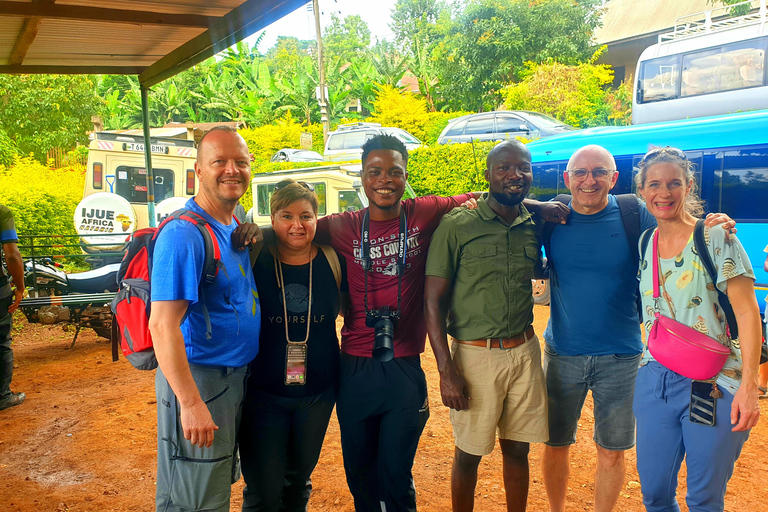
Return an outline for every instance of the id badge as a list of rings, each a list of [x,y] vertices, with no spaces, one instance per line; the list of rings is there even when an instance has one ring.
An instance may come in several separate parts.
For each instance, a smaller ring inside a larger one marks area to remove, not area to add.
[[[301,344],[288,344],[286,348],[286,364],[285,385],[305,385],[306,379],[307,345],[303,343]]]

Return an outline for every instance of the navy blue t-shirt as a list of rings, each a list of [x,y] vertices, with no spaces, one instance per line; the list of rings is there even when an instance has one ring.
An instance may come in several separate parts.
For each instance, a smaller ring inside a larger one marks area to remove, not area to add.
[[[572,210],[568,224],[554,228],[550,242],[550,254],[546,255],[553,263],[556,276],[550,280],[551,292],[550,320],[544,334],[545,341],[560,355],[600,355],[641,353],[642,345],[636,302],[638,269],[634,263],[615,196],[609,195],[609,203],[605,209],[593,215],[580,214]],[[640,203],[641,232],[656,225],[655,219],[647,210],[644,204]]]
[[[152,301],[186,300],[190,302],[188,317],[181,325],[188,362],[201,365],[239,367],[250,363],[258,353],[261,312],[258,294],[254,280],[247,250],[236,251],[231,240],[231,235],[238,225],[234,221],[228,226],[221,224],[209,215],[191,198],[184,207],[203,216],[211,225],[218,241],[224,268],[219,270],[214,282],[204,289],[205,303],[208,310],[212,328],[212,339],[206,339],[206,326],[198,294],[204,259],[204,240],[197,227],[190,222],[174,221],[164,227],[156,241],[151,279],[152,287]]]

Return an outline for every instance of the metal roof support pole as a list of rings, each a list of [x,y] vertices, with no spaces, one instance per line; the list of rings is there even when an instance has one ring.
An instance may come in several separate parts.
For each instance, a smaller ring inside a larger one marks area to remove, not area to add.
[[[151,145],[148,106],[148,89],[143,83],[140,87],[142,107],[142,121],[144,137],[144,148],[145,158],[147,193],[148,219],[150,227],[156,227],[155,203],[154,192],[154,179],[151,158]]]

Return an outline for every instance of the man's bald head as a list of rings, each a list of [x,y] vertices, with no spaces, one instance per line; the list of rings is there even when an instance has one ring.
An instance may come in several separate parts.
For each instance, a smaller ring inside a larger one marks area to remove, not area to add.
[[[604,148],[597,145],[588,145],[577,150],[569,160],[566,171],[563,176],[565,185],[571,190],[572,200],[571,205],[576,212],[587,215],[596,213],[603,210],[609,203],[608,195],[618,179],[614,157]]]
[[[236,128],[226,125],[220,125],[212,127],[208,132],[206,132],[203,136],[198,144],[197,161],[200,162],[203,151],[209,144],[208,138],[217,139],[219,134],[224,133],[228,133],[232,134],[247,148],[247,144],[243,138],[239,134]]]
[[[598,162],[606,168],[609,169],[616,169],[615,161],[611,153],[600,145],[587,145],[579,149],[573,154],[569,160],[567,167],[568,170],[575,169],[574,163],[589,162]]]
[[[528,148],[523,143],[516,139],[510,139],[502,142],[493,147],[489,153],[486,160],[487,169],[491,169],[495,161],[501,153],[509,151],[526,157],[529,163],[531,159],[531,154]]]

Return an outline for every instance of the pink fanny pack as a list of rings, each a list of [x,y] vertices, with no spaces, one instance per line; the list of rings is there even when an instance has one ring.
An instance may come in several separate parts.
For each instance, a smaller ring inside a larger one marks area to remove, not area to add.
[[[648,336],[648,349],[655,360],[669,369],[686,377],[696,380],[707,380],[715,376],[722,368],[730,354],[730,349],[712,338],[684,324],[660,314],[659,305],[659,272],[658,231],[654,233],[653,244],[653,296],[655,303],[654,313],[656,318]]]

